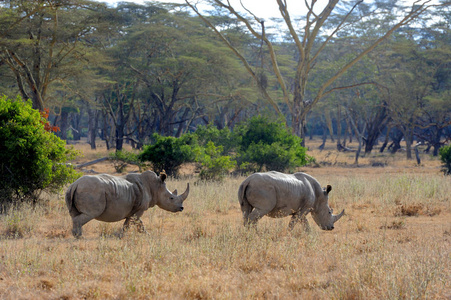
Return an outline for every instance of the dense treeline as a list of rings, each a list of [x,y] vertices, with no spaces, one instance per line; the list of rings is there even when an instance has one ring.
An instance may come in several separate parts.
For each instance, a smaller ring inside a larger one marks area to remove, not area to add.
[[[122,3],[115,7],[92,1],[68,0],[11,0],[0,3],[0,93],[13,98],[18,95],[31,100],[35,109],[50,109],[52,125],[60,127],[58,135],[67,141],[87,136],[92,148],[96,147],[96,138],[103,138],[109,147],[121,150],[125,141],[140,149],[151,141],[155,134],[178,137],[203,125],[232,129],[242,121],[256,115],[264,115],[279,119],[281,115],[293,132],[305,138],[309,134],[323,134],[324,142],[329,134],[340,149],[345,149],[348,138],[355,137],[366,154],[381,140],[381,150],[398,151],[401,140],[405,139],[409,158],[414,140],[427,143],[436,155],[446,139],[451,137],[451,99],[450,95],[451,55],[450,13],[448,5],[429,7],[425,4],[405,9],[395,6],[399,1],[377,1],[367,4],[357,1],[340,1],[340,6],[324,15],[307,14],[304,23],[321,25],[314,27],[316,35],[307,41],[312,60],[302,60],[309,64],[307,73],[300,66],[301,56],[309,54],[297,51],[298,42],[278,20],[267,24],[249,17],[248,22],[260,31],[253,34],[232,14],[222,11],[218,1],[213,1],[217,9],[203,20],[187,6],[152,3],[145,5]],[[414,12],[404,24],[398,20],[403,10]],[[276,72],[272,54],[278,57]]]

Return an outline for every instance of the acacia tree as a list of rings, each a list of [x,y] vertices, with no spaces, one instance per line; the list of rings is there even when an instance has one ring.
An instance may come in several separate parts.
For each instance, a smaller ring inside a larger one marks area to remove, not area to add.
[[[206,123],[215,122],[217,114],[222,116],[220,123],[224,123],[236,117],[242,104],[246,102],[243,95],[249,95],[248,88],[242,88],[240,80],[243,73],[248,76],[239,66],[237,59],[231,54],[229,49],[218,42],[216,36],[211,33],[198,18],[194,18],[185,12],[169,12],[170,6],[165,6],[168,10],[161,8],[151,10],[151,6],[145,6],[131,5],[135,12],[140,11],[140,16],[148,15],[144,23],[140,21],[137,17],[131,27],[127,28],[128,33],[116,47],[121,54],[121,61],[123,70],[138,80],[140,85],[139,100],[135,105],[137,109],[134,114],[135,121],[144,126],[150,126],[151,130],[163,135],[172,135],[179,136],[197,119],[205,120]],[[138,129],[139,141],[145,137],[141,135],[144,130]],[[120,9],[131,6],[123,4]],[[126,10],[129,15],[131,10]]]
[[[6,66],[13,75],[16,81],[17,88],[23,99],[32,99],[33,107],[42,111],[45,107],[50,107],[51,93],[59,89],[65,92],[76,92],[71,90],[69,82],[78,76],[86,77],[91,68],[84,68],[88,59],[86,50],[91,34],[96,31],[96,26],[99,22],[101,15],[96,13],[105,9],[105,5],[89,1],[69,0],[64,1],[58,0],[34,0],[30,1],[16,0],[8,0],[0,4],[0,18],[1,22],[0,39],[0,65]]]
[[[411,22],[434,5],[428,0],[418,1],[408,9],[396,5],[399,1],[377,1],[366,5],[363,0],[351,2],[347,1],[331,0],[325,6],[320,8],[316,0],[305,1],[307,11],[303,19],[304,23],[299,29],[290,15],[290,11],[286,0],[276,0],[280,13],[292,42],[296,45],[295,60],[296,58],[295,73],[287,76],[281,71],[279,57],[274,44],[265,33],[263,20],[244,7],[239,8],[249,13],[250,17],[242,13],[228,1],[214,0],[209,0],[206,2],[217,7],[236,17],[249,31],[256,38],[265,42],[270,59],[273,73],[276,77],[281,91],[283,101],[289,109],[289,116],[286,123],[291,122],[294,133],[304,138],[305,134],[306,117],[308,113],[318,102],[321,98],[337,89],[332,84],[383,41],[399,28]],[[355,23],[362,19],[374,18],[380,21],[380,25],[390,23],[385,32],[373,40],[363,41],[366,47],[361,51],[356,53],[339,69],[333,74],[325,78],[319,88],[307,99],[307,93],[310,74],[315,67],[320,54],[325,48],[342,29]],[[281,111],[277,100],[265,87],[258,75],[257,66],[234,47],[225,34],[222,33],[219,27],[212,23],[208,17],[203,16],[198,7],[189,0],[185,0],[188,6],[229,46],[258,84],[265,98],[280,115]],[[393,18],[393,12],[404,14],[401,18]]]
[[[436,44],[441,44],[435,39],[424,38],[418,41],[405,35],[406,36],[397,36],[386,52],[385,62],[385,68],[380,68],[381,74],[381,82],[388,88],[380,92],[385,99],[392,124],[402,131],[405,140],[408,160],[412,158],[411,147],[415,136],[434,144],[437,152],[440,142],[441,130],[450,124],[449,103],[449,92],[451,52],[449,46],[437,48]],[[427,130],[431,133],[429,138]]]

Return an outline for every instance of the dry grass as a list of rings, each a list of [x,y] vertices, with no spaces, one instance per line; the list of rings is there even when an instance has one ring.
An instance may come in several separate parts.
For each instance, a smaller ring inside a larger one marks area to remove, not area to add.
[[[236,195],[237,187],[244,178],[229,178],[223,183],[201,183],[193,186],[184,211],[175,215],[155,207],[144,214],[143,220],[150,235],[142,235],[131,229],[123,239],[115,237],[123,224],[119,223],[110,224],[93,221],[84,226],[84,238],[76,241],[70,234],[71,221],[65,207],[63,196],[52,197],[42,206],[35,209],[27,208],[0,217],[0,299],[298,299],[451,299],[451,178],[442,176],[437,160],[425,156],[423,166],[416,166],[413,161],[405,161],[403,156],[380,156],[361,159],[361,167],[352,166],[353,153],[335,153],[333,148],[320,152],[312,149],[311,153],[323,167],[307,167],[301,168],[316,177],[323,185],[332,184],[331,205],[336,211],[346,207],[346,215],[336,225],[336,230],[329,232],[322,231],[309,219],[313,231],[305,233],[299,225],[291,233],[287,231],[288,218],[278,219],[262,218],[256,230],[244,230]],[[187,182],[193,182],[197,179],[187,175],[180,179],[169,179],[168,188],[183,190]],[[91,166],[95,172],[114,172],[111,163]],[[106,151],[101,150],[86,154],[83,161],[105,156]],[[387,161],[387,167],[368,167],[371,161]]]

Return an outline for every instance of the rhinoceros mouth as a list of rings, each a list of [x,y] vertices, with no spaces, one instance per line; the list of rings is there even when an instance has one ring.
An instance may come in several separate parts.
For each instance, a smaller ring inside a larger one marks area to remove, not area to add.
[[[322,229],[328,231],[330,231],[334,229],[334,226],[323,226]]]

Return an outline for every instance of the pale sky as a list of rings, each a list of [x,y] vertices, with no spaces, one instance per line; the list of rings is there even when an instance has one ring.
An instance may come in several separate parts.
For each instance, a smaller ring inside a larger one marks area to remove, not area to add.
[[[260,18],[267,19],[274,17],[281,18],[281,17],[276,0],[241,0],[245,7],[250,11]],[[288,11],[289,11],[291,17],[296,17],[296,15],[304,15],[306,10],[304,5],[305,1],[299,0],[287,0]],[[117,2],[133,2],[139,4],[145,4],[145,2],[151,2],[147,0],[95,0],[95,1],[107,3],[111,5],[116,5]],[[318,10],[322,10],[325,5],[330,1],[327,0],[318,0],[315,6]],[[183,0],[155,0],[155,2],[178,3],[184,4],[186,2]],[[240,7],[240,0],[230,0],[230,1],[235,9],[239,10],[238,7]],[[406,5],[411,4],[418,0],[405,0],[403,1]],[[196,3],[198,0],[191,0],[190,3]],[[438,0],[435,0],[430,2],[438,3]],[[371,0],[367,0],[366,2],[371,2]],[[424,0],[420,3],[427,1]]]
[[[242,2],[246,8],[260,18],[267,19],[274,17],[281,18],[277,3],[275,0],[242,0]],[[288,5],[290,13],[294,13],[300,10],[302,15],[305,8],[304,1],[300,0],[287,0]],[[151,2],[147,0],[94,0],[100,2],[105,2],[111,5],[114,5],[118,2],[133,2],[139,4],[145,4],[145,2]],[[185,4],[184,0],[157,0],[154,2],[176,3]],[[326,3],[327,5],[328,0],[319,0],[316,6],[321,9]],[[238,11],[238,7],[240,7],[240,0],[229,0]],[[190,3],[194,4],[198,1],[194,0],[190,0]]]

